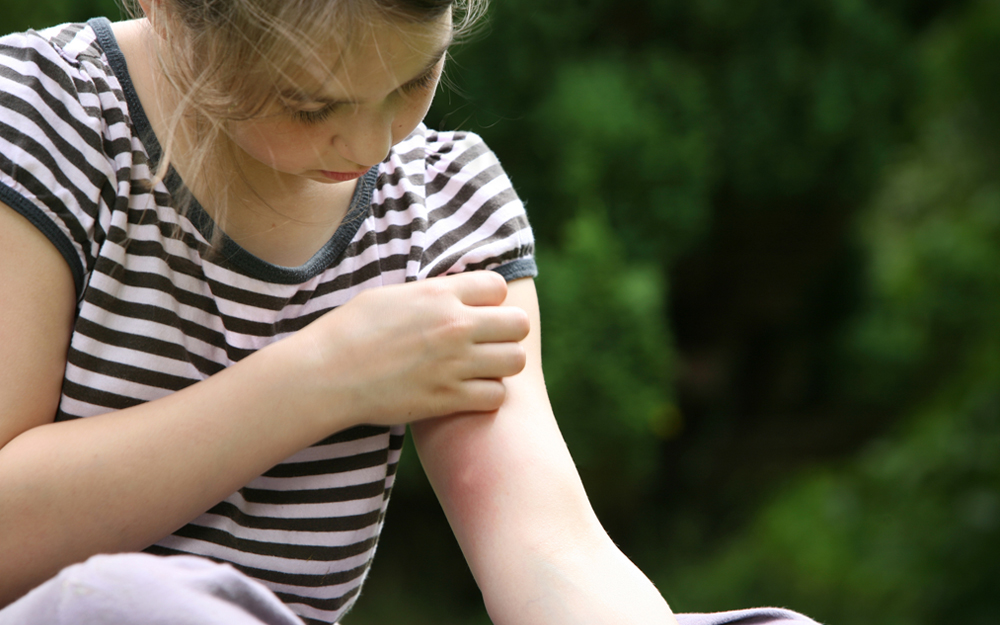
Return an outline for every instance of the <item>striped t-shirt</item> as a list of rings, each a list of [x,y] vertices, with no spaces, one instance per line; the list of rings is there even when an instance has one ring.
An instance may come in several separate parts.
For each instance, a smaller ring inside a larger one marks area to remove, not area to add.
[[[438,133],[421,126],[360,180],[348,213],[332,239],[303,266],[291,268],[265,263],[225,237],[214,251],[209,245],[212,222],[198,205],[182,217],[171,205],[171,193],[182,183],[174,177],[150,190],[151,169],[160,149],[134,91],[108,21],[101,19],[0,38],[0,198],[45,233],[70,266],[79,301],[57,417],[59,421],[96,415],[157,399],[205,378],[307,324],[366,289],[474,269],[495,269],[508,279],[534,275],[533,238],[522,205],[495,157],[477,136],[466,133]],[[338,433],[279,464],[171,536],[148,548],[155,554],[194,554],[229,563],[266,584],[309,623],[335,623],[354,601],[371,562],[383,520],[405,428],[361,426]]]

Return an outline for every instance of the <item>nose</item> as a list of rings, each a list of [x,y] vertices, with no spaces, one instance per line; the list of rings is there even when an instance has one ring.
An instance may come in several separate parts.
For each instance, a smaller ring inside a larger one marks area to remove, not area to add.
[[[339,124],[331,140],[338,153],[344,158],[361,166],[370,167],[382,162],[387,156],[392,146],[392,130],[393,116],[386,111],[378,110],[365,110],[360,106],[345,123]]]

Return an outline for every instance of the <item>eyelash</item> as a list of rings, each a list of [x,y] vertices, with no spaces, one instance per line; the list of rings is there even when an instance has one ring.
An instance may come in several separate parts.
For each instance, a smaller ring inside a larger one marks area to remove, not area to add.
[[[299,110],[293,111],[293,116],[295,120],[306,124],[315,124],[326,120],[340,105],[336,103],[332,103],[327,105],[320,109],[313,111],[307,111]]]
[[[412,93],[422,91],[429,88],[435,84],[438,76],[437,66],[421,76],[406,84],[401,87],[400,90],[405,93]]]
[[[329,118],[342,104],[338,103],[331,103],[318,110],[312,111],[307,111],[299,110],[293,111],[293,117],[298,121],[307,124],[317,124]],[[408,83],[400,87],[399,91],[407,95],[425,90],[431,87],[436,83],[437,75],[437,67]]]

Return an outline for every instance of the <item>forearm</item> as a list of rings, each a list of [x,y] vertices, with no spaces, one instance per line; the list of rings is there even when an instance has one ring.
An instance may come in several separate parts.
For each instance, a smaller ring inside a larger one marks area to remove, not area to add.
[[[575,625],[633,625],[637,623],[655,625],[675,625],[676,621],[664,599],[644,574],[606,537],[588,548],[581,543],[556,554],[549,549],[526,559],[525,570],[530,572],[507,599],[490,603],[490,613],[496,625],[517,623]]]
[[[611,541],[594,515],[550,414],[501,410],[494,418],[454,417],[415,424],[422,460],[438,478],[436,487],[451,494],[444,507],[483,594],[491,619],[498,625],[663,624],[674,624],[672,614],[660,593]],[[533,422],[532,427],[522,427],[521,419]],[[518,404],[518,397],[509,395],[508,400]]]
[[[287,371],[295,354],[279,343],[200,383],[156,401],[106,415],[44,425],[25,431],[0,450],[0,606],[6,603],[64,567],[95,553],[139,550],[177,529],[280,461],[337,429],[334,421],[315,418],[306,406],[295,405],[294,377],[277,375],[283,361]],[[350,415],[343,415],[343,427],[351,426]]]
[[[141,549],[177,529],[284,459],[331,434],[362,423],[385,426],[457,411],[494,409],[503,401],[504,387],[497,379],[520,372],[525,354],[517,343],[527,332],[527,318],[498,308],[507,284],[497,274],[484,272],[369,290],[288,337],[270,345],[201,382],[160,399],[117,412],[66,422],[50,423],[58,394],[53,363],[65,362],[53,343],[44,353],[46,375],[23,380],[0,374],[0,446],[0,505],[0,605],[55,573],[61,567],[95,553]],[[47,403],[40,407],[20,398],[19,389],[41,378],[48,390],[38,396]],[[33,325],[25,312],[17,316],[26,327]]]
[[[523,373],[505,380],[508,390],[503,406],[493,416],[473,415],[442,418],[410,425],[419,454],[484,597],[491,618],[498,624],[633,624],[666,625],[675,622],[667,604],[652,584],[612,543],[594,513],[552,413],[542,378],[539,335],[534,330],[525,342],[528,359]],[[524,308],[538,329],[537,306],[531,281],[512,284],[507,302]]]
[[[268,346],[207,379],[168,396],[121,411],[52,424],[59,403],[76,309],[76,294],[69,266],[48,239],[30,222],[0,203],[0,361],[17,364],[0,369],[0,606],[7,603],[65,566],[96,553],[141,549],[173,532],[281,461],[326,436],[360,423],[386,425],[458,411],[495,409],[503,399],[504,387],[497,379],[516,373],[524,363],[519,342],[527,331],[527,318],[499,309],[507,288],[500,275],[482,272],[366,291],[289,337]],[[128,382],[118,387],[128,396]]]

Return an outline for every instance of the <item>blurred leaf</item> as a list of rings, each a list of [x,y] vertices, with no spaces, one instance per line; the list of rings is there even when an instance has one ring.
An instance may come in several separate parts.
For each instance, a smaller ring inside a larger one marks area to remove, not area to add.
[[[561,427],[596,507],[609,510],[633,503],[657,466],[658,438],[674,434],[680,425],[671,390],[671,349],[668,331],[663,323],[664,282],[653,266],[629,264],[605,218],[599,213],[582,213],[568,226],[564,245],[560,251],[540,253],[539,296],[543,319],[543,352],[548,390]]]
[[[119,19],[122,14],[118,4],[113,0],[0,0],[0,13],[3,17],[0,27],[0,34],[25,30],[32,28],[37,30],[65,22],[83,21],[96,16],[107,16],[113,21]]]
[[[577,207],[577,211],[592,211],[597,203],[605,206],[611,223],[626,243],[629,258],[662,261],[676,256],[701,234],[706,222],[711,175],[710,166],[712,149],[707,132],[708,104],[702,80],[695,70],[659,51],[636,58],[580,61],[560,67],[551,89],[531,119],[547,161],[551,163],[554,200]]]

